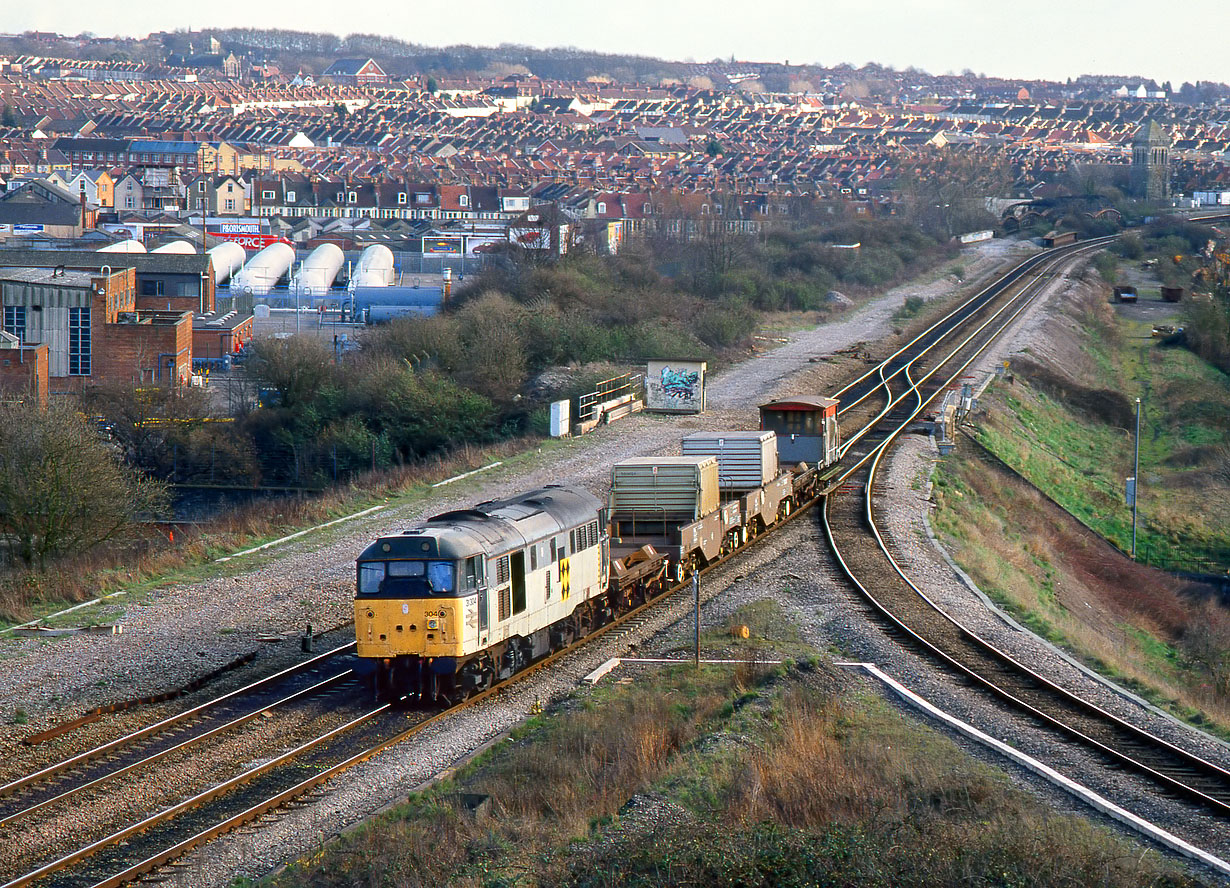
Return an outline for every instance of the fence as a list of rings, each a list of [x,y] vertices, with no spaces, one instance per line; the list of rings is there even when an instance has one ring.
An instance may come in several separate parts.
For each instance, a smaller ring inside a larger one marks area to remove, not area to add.
[[[578,399],[577,424],[581,434],[587,433],[597,426],[640,411],[644,408],[644,375],[640,373],[628,373],[599,382],[595,391],[583,395]]]

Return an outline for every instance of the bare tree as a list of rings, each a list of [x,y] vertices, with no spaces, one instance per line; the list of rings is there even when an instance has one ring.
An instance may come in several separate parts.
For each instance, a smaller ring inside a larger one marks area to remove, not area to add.
[[[314,336],[297,335],[284,339],[262,340],[256,343],[254,354],[247,367],[247,373],[262,386],[278,392],[281,406],[290,409],[299,409],[311,403],[331,380],[334,373],[334,356],[329,347]]]
[[[0,404],[0,536],[24,563],[44,568],[48,559],[71,552],[82,552],[127,534],[139,514],[160,511],[166,504],[166,487],[129,469],[100,435],[70,404],[57,404],[44,411],[28,405]]]

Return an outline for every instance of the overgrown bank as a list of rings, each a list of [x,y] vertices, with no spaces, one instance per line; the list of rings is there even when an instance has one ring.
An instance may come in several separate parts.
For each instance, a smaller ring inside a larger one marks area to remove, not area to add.
[[[1011,787],[1005,775],[964,755],[949,741],[856,692],[849,681],[803,650],[781,609],[766,600],[734,616],[756,628],[748,642],[706,638],[708,650],[728,656],[784,652],[798,657],[785,667],[679,667],[639,671],[629,685],[608,684],[566,700],[445,781],[274,878],[278,888],[341,886],[522,886],[1061,885],[1186,885],[1195,883],[1159,859],[1078,818],[1054,814],[1035,799]]]
[[[79,546],[61,552],[41,570],[17,569],[0,575],[0,619],[26,619],[31,603],[84,600],[204,562],[217,554],[370,505],[375,498],[412,488],[423,478],[439,479],[441,463],[467,470],[482,463],[471,454],[516,452],[545,432],[546,401],[583,392],[587,373],[544,373],[551,368],[691,353],[714,360],[735,360],[744,353],[738,347],[760,324],[815,325],[850,306],[849,299],[826,299],[834,285],[858,297],[946,258],[949,249],[909,227],[893,221],[831,225],[806,231],[768,231],[760,238],[716,232],[685,242],[667,239],[642,244],[615,258],[575,255],[555,264],[514,263],[475,282],[440,317],[374,329],[359,351],[338,356],[311,336],[267,341],[252,360],[248,391],[236,386],[237,416],[223,416],[201,389],[92,388],[82,410],[105,431],[109,450],[149,477],[187,484],[298,487],[315,495],[246,507],[188,531],[175,529],[176,546],[168,550],[166,529],[147,528],[139,542],[102,551]],[[264,390],[263,407],[247,410],[248,396]],[[854,251],[833,246],[861,243]]]
[[[1029,356],[1014,360],[1012,383],[997,384],[986,392],[972,430],[978,441],[1027,480],[1023,482],[967,446],[941,462],[935,475],[936,525],[958,561],[979,585],[1043,635],[1067,646],[1096,666],[1195,723],[1230,732],[1230,610],[1208,588],[1135,563],[1098,539],[1103,537],[1125,552],[1131,549],[1131,510],[1124,505],[1123,480],[1133,472],[1134,397],[1142,396],[1140,523],[1137,548],[1143,562],[1204,572],[1223,572],[1230,563],[1230,455],[1222,437],[1230,422],[1230,379],[1191,353],[1150,338],[1148,324],[1117,313],[1108,302],[1108,288],[1094,276],[1087,276],[1076,299],[1045,326]]]

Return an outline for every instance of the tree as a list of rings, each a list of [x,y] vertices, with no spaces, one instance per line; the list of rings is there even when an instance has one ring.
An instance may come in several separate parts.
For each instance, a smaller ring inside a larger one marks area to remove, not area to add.
[[[272,339],[259,341],[255,344],[253,356],[248,365],[248,371],[264,389],[271,389],[279,395],[281,407],[291,410],[300,409],[311,404],[333,377],[334,359],[331,349],[313,335],[296,335],[282,340]]]
[[[166,506],[166,487],[129,469],[83,416],[67,404],[57,404],[46,410],[26,405],[0,404],[0,536],[25,564],[44,568],[48,560],[63,554],[84,552],[128,533],[139,514],[160,512]]]

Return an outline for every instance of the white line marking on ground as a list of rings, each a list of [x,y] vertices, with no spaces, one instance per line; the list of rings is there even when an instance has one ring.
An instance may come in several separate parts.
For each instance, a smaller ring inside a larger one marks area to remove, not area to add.
[[[1074,796],[1132,829],[1177,852],[1201,863],[1225,875],[1230,875],[1229,863],[1191,844],[1158,826],[1115,804],[1087,787],[1074,781],[1035,759],[938,708],[885,673],[872,663],[842,662],[834,665],[862,669],[885,684],[906,702],[933,718],[942,721],[956,730],[1008,757]]]
[[[300,537],[317,530],[325,528],[369,514],[387,508],[387,505],[378,505],[322,524],[311,527],[255,547],[215,559],[216,563],[226,562],[232,559],[255,553]]]
[[[503,465],[503,461],[497,461],[474,470],[460,474],[436,483],[432,485],[432,488],[438,488],[487,470]]]

